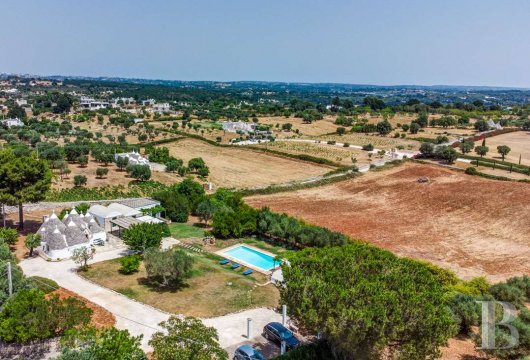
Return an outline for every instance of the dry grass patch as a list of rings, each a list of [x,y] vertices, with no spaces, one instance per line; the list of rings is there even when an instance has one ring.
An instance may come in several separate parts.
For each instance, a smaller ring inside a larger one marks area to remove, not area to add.
[[[137,273],[129,275],[124,275],[119,272],[120,264],[118,259],[93,264],[87,272],[79,274],[103,286],[121,293],[126,296],[167,312],[198,317],[215,317],[255,307],[277,307],[279,302],[279,292],[274,285],[255,286],[259,283],[265,283],[266,279],[264,275],[257,273],[247,276],[240,275],[243,270],[230,270],[228,266],[222,267],[214,258],[210,259],[205,256],[192,254],[196,260],[192,278],[188,279],[186,285],[179,288],[164,289],[150,286],[147,282],[145,269],[142,265]]]
[[[170,154],[187,162],[193,157],[202,157],[210,170],[209,180],[213,182],[217,187],[241,188],[265,186],[304,179],[323,174],[329,171],[329,167],[266,154],[236,146],[230,147],[224,147],[214,146],[199,140],[185,139],[180,141],[162,145],[169,148]]]
[[[294,131],[298,129],[301,135],[312,136],[316,136],[325,134],[335,132],[338,126],[334,124],[336,117],[327,115],[323,119],[314,121],[310,124],[304,123],[302,118],[286,117],[281,116],[265,117],[259,117],[259,123],[262,124],[271,125],[275,134],[281,138],[292,136],[294,135]],[[281,131],[281,126],[287,123],[291,123],[293,126],[291,132]],[[280,124],[278,128],[276,128],[276,124]]]
[[[326,159],[340,164],[346,166],[353,166],[352,157],[357,159],[357,165],[362,165],[370,163],[368,155],[368,152],[350,147],[340,147],[333,145],[329,145],[325,143],[313,143],[289,141],[276,141],[258,145],[261,147],[290,154],[301,155],[308,155]]]
[[[119,185],[127,186],[134,179],[128,176],[126,170],[120,171],[114,163],[109,164],[106,166],[91,159],[85,168],[76,163],[70,163],[69,168],[71,172],[68,177],[63,179],[58,175],[53,179],[52,186],[55,189],[62,189],[74,187],[74,177],[77,175],[83,175],[87,177],[87,183],[86,187],[101,187]],[[152,171],[152,180],[167,184],[172,184],[180,181],[183,179],[177,174],[164,172]],[[102,178],[96,178],[96,168],[108,168],[108,174]]]
[[[363,146],[363,145],[372,144],[375,148],[388,150],[392,148],[396,148],[399,146],[403,146],[407,150],[415,150],[419,149],[420,144],[419,142],[406,139],[399,139],[388,136],[383,136],[376,134],[352,133],[347,133],[344,135],[328,135],[314,138],[315,140],[328,141],[334,141],[342,143],[347,142],[352,145]]]
[[[530,131],[516,131],[518,132],[513,132],[490,137],[486,139],[486,144],[489,148],[489,152],[486,157],[498,160],[503,159],[497,151],[497,146],[502,145],[508,145],[511,149],[510,153],[505,158],[505,160],[517,164],[519,161],[519,156],[521,156],[521,164],[524,165],[530,166]],[[475,147],[481,145],[482,140],[475,143]]]

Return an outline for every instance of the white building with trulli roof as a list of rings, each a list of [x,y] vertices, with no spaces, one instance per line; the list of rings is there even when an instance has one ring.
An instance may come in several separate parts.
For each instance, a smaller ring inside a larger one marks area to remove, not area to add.
[[[40,250],[51,259],[65,259],[71,257],[75,249],[92,246],[96,243],[100,243],[106,241],[107,237],[106,233],[97,223],[91,215],[78,214],[76,210],[74,209],[61,221],[54,212],[51,216],[45,218],[43,223],[37,232],[41,237],[41,245]]]

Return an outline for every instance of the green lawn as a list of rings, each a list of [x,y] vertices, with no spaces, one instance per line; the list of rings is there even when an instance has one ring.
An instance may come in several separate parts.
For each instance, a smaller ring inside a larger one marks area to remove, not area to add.
[[[177,239],[190,238],[202,238],[204,235],[204,229],[197,226],[185,223],[171,223],[169,227],[172,237]]]
[[[124,275],[119,272],[120,264],[119,259],[101,262],[91,265],[87,271],[79,274],[103,286],[119,292],[128,297],[168,312],[199,317],[210,317],[219,316],[255,307],[277,307],[279,303],[279,291],[274,285],[256,286],[257,284],[266,282],[266,275],[255,273],[249,276],[244,276],[240,273],[245,269],[231,270],[229,266],[222,266],[218,264],[219,257],[211,254],[200,254],[193,252],[188,252],[194,257],[195,261],[191,278],[186,281],[186,285],[178,289],[170,288],[166,289],[151,286],[147,281],[145,269],[143,263],[138,272],[130,275]]]

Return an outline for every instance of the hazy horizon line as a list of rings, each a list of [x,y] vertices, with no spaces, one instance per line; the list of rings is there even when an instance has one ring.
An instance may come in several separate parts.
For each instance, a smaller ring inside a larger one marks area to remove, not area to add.
[[[2,72],[1,75],[28,77],[47,78],[61,77],[66,79],[73,78],[102,79],[122,79],[129,80],[160,81],[188,82],[231,83],[250,83],[254,82],[265,83],[295,84],[300,85],[308,84],[309,85],[339,85],[362,86],[385,87],[429,87],[434,88],[438,87],[455,88],[487,88],[496,89],[519,90],[530,90],[530,87],[507,86],[501,85],[474,85],[440,84],[412,84],[366,83],[340,82],[322,82],[300,81],[274,80],[196,80],[188,80],[165,78],[158,78],[136,77],[115,75],[111,76],[99,75],[86,75],[42,74],[22,73]]]

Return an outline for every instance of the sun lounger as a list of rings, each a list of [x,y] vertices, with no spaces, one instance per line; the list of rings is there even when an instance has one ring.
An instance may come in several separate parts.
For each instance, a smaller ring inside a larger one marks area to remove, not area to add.
[[[231,268],[232,269],[236,269],[240,267],[241,265],[236,263],[232,265]]]
[[[220,265],[225,265],[229,263],[231,261],[227,259],[224,259],[220,261],[219,262]]]
[[[253,272],[253,270],[252,269],[249,269],[245,270],[242,274],[246,276],[252,274]]]

